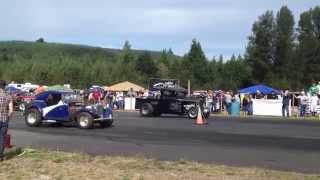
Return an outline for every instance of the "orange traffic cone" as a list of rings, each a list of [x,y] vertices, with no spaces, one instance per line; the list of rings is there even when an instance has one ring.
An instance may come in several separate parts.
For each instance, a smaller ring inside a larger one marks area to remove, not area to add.
[[[205,120],[203,116],[202,115],[201,109],[199,105],[198,108],[198,113],[196,121],[196,125],[204,125],[208,123],[206,122],[205,121]]]
[[[11,135],[10,134],[6,134],[5,137],[5,148],[9,148],[8,149],[14,146],[11,145]]]

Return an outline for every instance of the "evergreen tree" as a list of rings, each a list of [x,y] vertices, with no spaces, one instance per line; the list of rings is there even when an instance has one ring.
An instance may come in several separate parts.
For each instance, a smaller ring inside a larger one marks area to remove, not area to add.
[[[320,67],[320,60],[319,62],[320,56],[320,7],[318,6],[305,12],[301,14],[299,23],[298,32],[298,38],[299,42],[298,51],[298,58],[299,56],[298,62],[299,66],[297,68],[298,70],[302,70],[303,73],[300,74],[301,80],[310,85],[313,80],[320,81],[320,75],[319,71]]]
[[[170,55],[174,55],[173,51],[170,47],[169,50],[166,52]]]
[[[293,60],[292,62],[294,50],[294,17],[291,11],[291,10],[287,8],[289,7],[283,6],[277,14],[276,20],[275,33],[275,40],[274,45],[275,49],[274,56],[274,68],[275,78],[285,79],[289,78],[291,73],[293,73],[295,67],[293,65]],[[286,87],[281,87],[284,88],[288,88],[288,86]]]
[[[134,61],[134,57],[133,53],[131,49],[131,45],[129,41],[126,40],[122,50],[121,57],[121,59],[124,65],[126,65],[133,61]]]
[[[273,44],[274,36],[274,17],[272,11],[268,11],[259,17],[257,21],[253,24],[252,31],[253,34],[249,37],[249,42],[246,54],[247,60],[252,68],[252,76],[256,82],[261,82],[270,83],[272,76],[272,71],[274,48]]]
[[[0,56],[0,63],[1,61],[8,62],[9,60],[9,58],[8,53],[6,48],[2,49],[0,53],[1,53]]]
[[[170,66],[169,61],[169,56],[170,56],[165,48],[162,52],[160,57],[158,66],[159,72],[160,77],[165,78],[169,78],[169,70]]]
[[[169,67],[169,58],[170,54],[168,53],[166,49],[164,49],[161,53],[159,61],[159,63],[162,63],[168,67]]]
[[[196,87],[200,87],[204,85],[210,81],[209,77],[208,64],[207,60],[202,49],[200,42],[199,42],[195,39],[193,39],[190,50],[189,51],[185,56],[184,65],[184,70],[188,72],[190,75],[188,76],[192,82]]]
[[[147,79],[154,77],[156,77],[157,73],[158,70],[156,65],[152,58],[151,54],[149,52],[145,52],[139,56],[136,62],[135,69],[142,74],[145,75]]]
[[[44,37],[43,39],[42,37],[38,39],[35,41],[38,43],[45,43]]]
[[[128,80],[137,80],[137,73],[136,75],[134,70],[135,62],[135,57],[131,48],[131,43],[130,45],[129,41],[125,41],[124,45],[117,62],[115,65],[115,70],[113,71],[115,83],[116,82]]]

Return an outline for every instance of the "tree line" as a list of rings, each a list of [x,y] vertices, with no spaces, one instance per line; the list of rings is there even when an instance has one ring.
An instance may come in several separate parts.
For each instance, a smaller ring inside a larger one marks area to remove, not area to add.
[[[202,49],[200,42],[194,39],[191,44],[190,50],[182,57],[176,56],[171,49],[166,49],[159,53],[144,51],[137,52],[131,48],[131,44],[127,40],[121,51],[103,52],[106,50],[99,48],[93,49],[88,47],[72,48],[60,45],[50,45],[49,51],[42,48],[49,45],[42,37],[34,43],[31,48],[26,48],[29,44],[17,44],[13,45],[9,43],[0,44],[0,78],[22,82],[30,81],[41,84],[56,84],[69,83],[78,88],[84,88],[93,84],[108,85],[121,81],[128,80],[146,86],[149,78],[154,77],[179,79],[182,85],[186,86],[189,79],[193,89],[227,89],[236,90],[240,88],[259,83],[268,84],[276,88],[297,90],[308,87],[312,82],[320,80],[320,37],[320,7],[317,6],[302,13],[297,24],[291,10],[285,6],[275,13],[271,11],[267,11],[254,22],[245,53],[241,55],[233,55],[229,60],[222,57],[208,59]]]

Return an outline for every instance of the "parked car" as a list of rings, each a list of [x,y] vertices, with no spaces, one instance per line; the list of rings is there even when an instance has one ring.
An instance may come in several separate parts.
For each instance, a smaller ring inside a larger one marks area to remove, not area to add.
[[[75,94],[68,92],[50,91],[46,91],[37,95],[33,101],[26,106],[25,115],[25,123],[29,126],[39,126],[42,122],[53,123],[59,123],[76,122],[79,128],[88,129],[93,127],[94,123],[99,123],[103,127],[110,127],[113,123],[113,116],[112,109],[108,107],[104,107],[99,104],[88,106],[86,106],[81,102],[74,100]]]

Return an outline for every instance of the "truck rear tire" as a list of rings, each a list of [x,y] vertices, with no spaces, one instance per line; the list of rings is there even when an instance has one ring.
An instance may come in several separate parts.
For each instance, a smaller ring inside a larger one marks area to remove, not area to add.
[[[154,110],[151,104],[149,103],[143,103],[141,106],[140,111],[140,115],[143,116],[152,116],[154,111]]]

